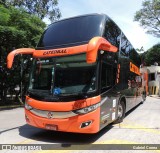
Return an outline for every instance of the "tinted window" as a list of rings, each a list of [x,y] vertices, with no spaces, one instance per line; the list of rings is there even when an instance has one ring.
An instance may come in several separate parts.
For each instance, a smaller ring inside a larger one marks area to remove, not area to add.
[[[133,47],[129,41],[123,33],[122,32],[121,41],[121,47],[120,54],[122,59],[122,57],[125,58],[130,58],[132,62],[138,66],[140,66],[141,62],[140,56]]]
[[[121,52],[121,56],[129,57],[129,55],[131,51],[133,48],[131,44],[122,32],[121,41],[121,49],[120,54]]]
[[[117,64],[117,55],[115,53],[105,52],[103,52],[105,53],[101,55],[102,57],[102,61],[101,76],[101,91],[104,92],[112,87],[113,87],[114,83],[115,85],[116,80]]]
[[[76,44],[85,43],[89,41],[91,39],[96,36],[101,36],[102,27],[103,19],[104,16],[100,15],[92,15],[88,16],[84,16],[73,18],[68,19],[64,20],[54,23],[51,25],[49,27],[43,34],[37,47],[38,48],[52,48],[58,46],[66,45],[68,46],[72,46]]]
[[[149,76],[149,80],[151,81],[155,81],[155,73],[150,73]]]
[[[104,62],[102,62],[102,69],[101,82],[101,86],[102,90],[105,88],[110,88],[112,85],[112,77],[110,77],[112,74],[112,69],[110,65]]]
[[[107,17],[105,27],[104,35],[105,39],[109,41],[110,43],[118,48],[119,48],[119,44],[120,40],[121,31],[118,27],[112,20]]]

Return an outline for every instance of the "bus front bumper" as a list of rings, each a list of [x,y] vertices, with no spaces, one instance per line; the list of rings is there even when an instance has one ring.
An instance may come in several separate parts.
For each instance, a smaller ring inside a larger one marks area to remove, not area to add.
[[[40,128],[50,130],[67,132],[82,133],[96,133],[99,131],[100,127],[100,107],[92,112],[85,114],[81,115],[77,115],[72,117],[60,119],[50,119],[38,116],[34,114],[30,111],[26,109],[25,110],[25,114],[26,122],[30,125]]]

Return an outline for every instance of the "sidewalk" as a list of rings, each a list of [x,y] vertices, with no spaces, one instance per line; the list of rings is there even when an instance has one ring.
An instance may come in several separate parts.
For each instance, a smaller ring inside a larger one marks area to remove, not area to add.
[[[160,96],[158,95],[149,95],[149,97],[151,97],[155,98],[160,99]]]

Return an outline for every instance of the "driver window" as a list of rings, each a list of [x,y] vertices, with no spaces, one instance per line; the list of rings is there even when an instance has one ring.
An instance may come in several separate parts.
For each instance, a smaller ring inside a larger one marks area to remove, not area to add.
[[[101,92],[104,92],[111,88],[115,85],[116,79],[116,73],[117,69],[116,64],[117,66],[117,60],[116,62],[115,57],[113,53],[109,54],[111,53],[105,53],[107,54],[103,55],[101,65]]]
[[[111,75],[112,73],[112,69],[111,65],[109,65],[106,63],[102,62],[102,66],[101,81],[101,86],[102,92],[103,92],[111,87],[112,87],[112,79]]]

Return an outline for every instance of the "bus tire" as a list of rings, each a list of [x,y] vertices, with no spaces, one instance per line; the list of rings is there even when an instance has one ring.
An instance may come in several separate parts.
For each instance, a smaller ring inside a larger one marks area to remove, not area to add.
[[[125,116],[125,103],[122,99],[118,105],[117,111],[118,117],[113,123],[115,124],[120,123],[122,122]]]

